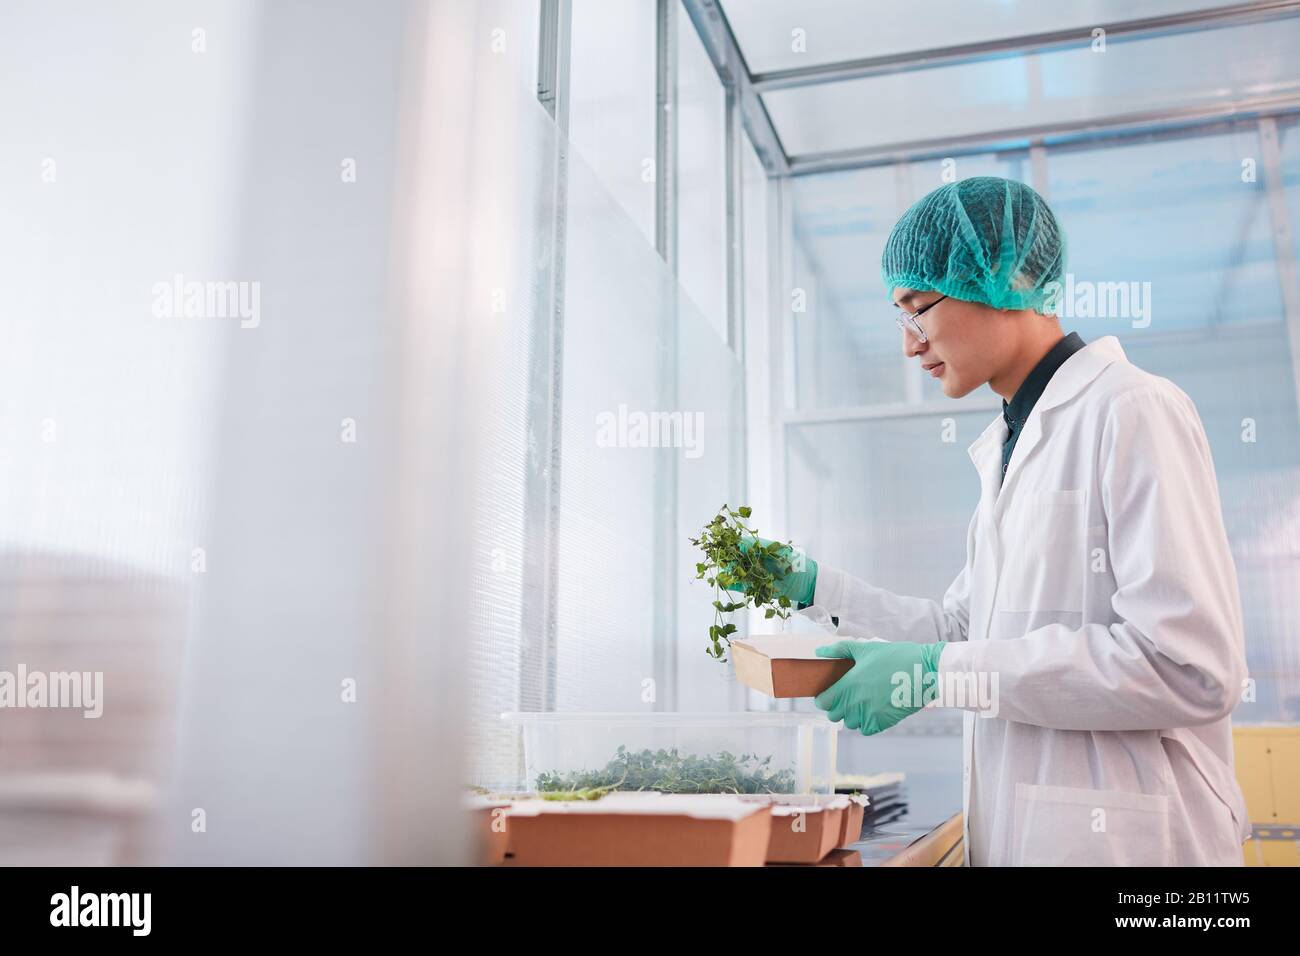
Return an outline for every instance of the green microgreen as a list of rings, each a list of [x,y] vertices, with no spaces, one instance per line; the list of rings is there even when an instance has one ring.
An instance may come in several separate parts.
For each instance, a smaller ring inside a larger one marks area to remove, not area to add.
[[[776,584],[793,570],[791,544],[773,541],[759,546],[757,530],[745,524],[753,512],[747,505],[733,510],[725,503],[714,518],[689,542],[704,552],[705,560],[696,564],[696,580],[703,579],[714,588],[715,621],[709,628],[709,645],[705,651],[716,660],[726,661],[725,651],[738,627],[723,617],[750,606],[764,611],[764,618],[789,618],[791,603],[789,598],[777,592]],[[751,545],[742,551],[741,540],[751,538]]]
[[[670,749],[631,751],[621,744],[613,759],[602,769],[594,771],[544,772],[537,777],[536,789],[544,799],[575,799],[574,794],[596,792],[601,796],[613,790],[692,794],[715,793],[794,793],[795,778],[792,770],[775,770],[770,767],[772,757],[760,758],[757,754],[735,755],[725,751],[710,755],[682,755],[677,748]]]

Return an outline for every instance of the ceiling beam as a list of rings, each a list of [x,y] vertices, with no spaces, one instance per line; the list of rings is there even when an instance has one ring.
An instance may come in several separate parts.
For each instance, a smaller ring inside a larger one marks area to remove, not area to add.
[[[898,142],[858,148],[794,155],[789,158],[790,175],[800,175],[937,159],[1014,149],[1025,149],[1032,145],[1056,145],[1111,137],[1124,133],[1156,132],[1226,120],[1281,115],[1300,112],[1300,95],[1244,98],[1228,101],[1219,101],[1174,109],[1165,108],[1116,114],[1079,121],[1070,121],[984,131],[957,136]]]
[[[1090,42],[1092,29],[1104,29],[1107,42],[1121,42],[1268,21],[1300,15],[1300,0],[1253,0],[1215,8],[1126,20],[944,47],[910,51],[752,75],[751,87],[759,95],[774,91],[989,60],[1075,48]]]
[[[681,0],[724,86],[734,91],[742,123],[769,177],[789,174],[788,159],[768,112],[754,88],[749,71],[731,28],[717,0]]]

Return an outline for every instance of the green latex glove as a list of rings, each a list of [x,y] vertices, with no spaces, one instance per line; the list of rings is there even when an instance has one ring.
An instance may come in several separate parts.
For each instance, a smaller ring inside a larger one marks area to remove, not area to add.
[[[774,574],[779,574],[784,567],[783,562],[794,562],[802,557],[802,570],[798,564],[784,578],[777,581],[776,586],[777,593],[786,597],[801,607],[811,605],[814,599],[817,573],[817,563],[807,555],[798,556],[789,545],[779,545],[780,560],[769,557],[764,558],[764,565]],[[746,554],[755,545],[766,548],[775,543],[762,537],[756,539],[747,535],[740,540],[740,550]],[[728,590],[746,591],[746,584],[742,580]]]
[[[850,672],[815,698],[816,707],[828,712],[829,720],[843,720],[845,728],[860,730],[863,735],[871,735],[890,728],[934,699],[937,694],[937,670],[944,643],[921,644],[912,642],[860,641],[841,641],[815,649],[817,656],[824,658],[852,658],[856,661]]]

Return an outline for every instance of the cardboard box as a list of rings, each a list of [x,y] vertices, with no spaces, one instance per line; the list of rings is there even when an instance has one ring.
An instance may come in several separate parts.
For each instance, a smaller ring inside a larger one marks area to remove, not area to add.
[[[862,832],[866,807],[869,802],[869,798],[862,796],[848,796],[849,804],[845,809],[843,817],[843,825],[837,847],[844,848],[859,841]]]
[[[596,801],[524,801],[511,806],[509,813],[511,864],[519,866],[763,866],[773,822],[768,804],[743,802],[733,795],[680,795],[651,793],[614,793]]]
[[[818,863],[837,846],[843,826],[845,807],[791,806],[773,805],[772,811],[771,835],[767,851],[767,861],[777,863]]]
[[[777,634],[756,636],[731,642],[730,649],[737,679],[744,685],[775,698],[814,697],[846,675],[855,663],[852,659],[818,658],[815,653],[816,648],[842,640],[829,635]]]
[[[479,865],[497,865],[505,861],[508,850],[507,816],[512,802],[508,797],[504,799],[474,795],[466,798],[466,808],[470,824],[474,858]]]
[[[839,795],[803,794],[741,795],[740,800],[769,804],[772,808],[772,832],[767,854],[767,863],[817,863],[839,845],[845,829],[845,818],[853,805],[850,797]]]
[[[483,865],[496,865],[502,863],[506,858],[508,846],[508,835],[506,827],[507,807],[479,809],[473,812],[475,827],[476,846],[479,862]]]

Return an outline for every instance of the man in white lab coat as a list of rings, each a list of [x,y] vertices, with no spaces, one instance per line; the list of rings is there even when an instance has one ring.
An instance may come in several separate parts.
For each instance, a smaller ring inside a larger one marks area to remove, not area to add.
[[[1230,718],[1246,679],[1241,607],[1207,439],[1195,406],[1178,387],[1129,363],[1117,339],[1108,335],[1089,344],[1063,332],[1050,307],[1064,268],[1065,241],[1047,204],[1024,184],[984,176],[942,187],[918,202],[897,224],[883,254],[885,281],[899,310],[905,352],[938,378],[946,395],[957,399],[986,383],[1005,400],[1003,411],[968,448],[981,484],[981,499],[967,531],[967,562],[940,602],[897,595],[815,561],[789,580],[791,599],[825,608],[839,619],[840,634],[882,637],[887,643],[841,642],[818,652],[857,660],[852,671],[816,700],[830,716],[868,734],[888,728],[930,701],[964,710],[965,860],[972,865],[1240,865],[1250,823],[1234,773]],[[925,690],[910,697],[897,692],[918,677]]]

